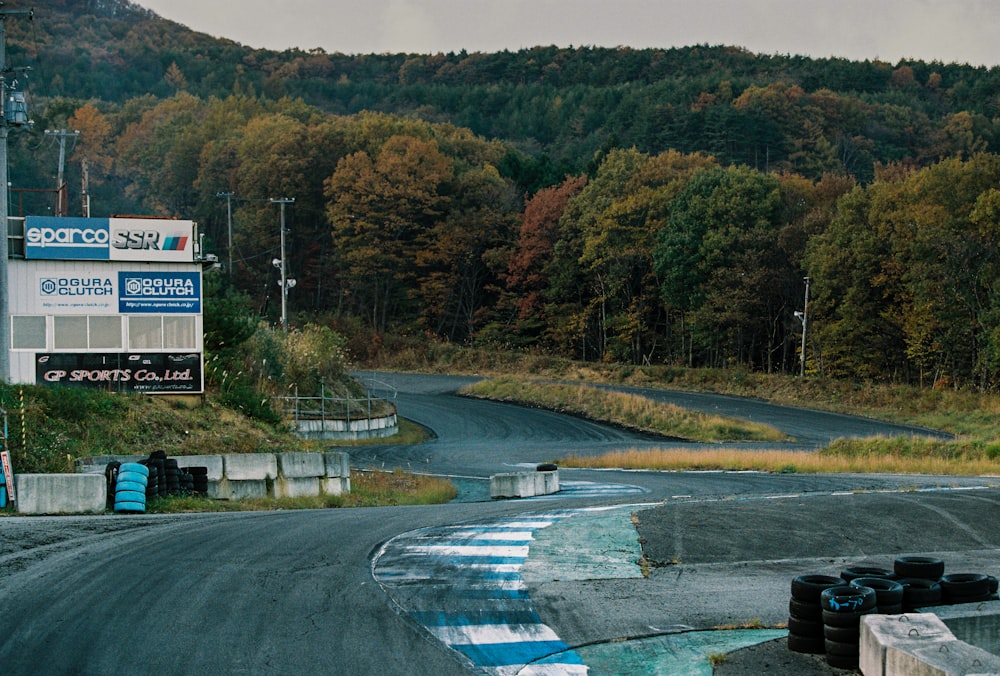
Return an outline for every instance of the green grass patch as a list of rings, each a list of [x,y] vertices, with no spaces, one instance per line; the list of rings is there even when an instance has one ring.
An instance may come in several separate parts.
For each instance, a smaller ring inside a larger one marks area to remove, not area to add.
[[[773,427],[738,419],[706,414],[663,403],[656,402],[641,396],[584,385],[545,382],[520,378],[502,377],[479,382],[462,389],[460,393],[468,396],[537,407],[580,416],[589,419],[613,424],[643,432],[699,442],[744,441],[783,441],[788,438]]]

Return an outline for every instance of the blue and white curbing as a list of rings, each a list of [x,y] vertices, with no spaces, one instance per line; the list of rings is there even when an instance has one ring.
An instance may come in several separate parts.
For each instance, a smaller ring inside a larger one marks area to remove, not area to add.
[[[373,561],[373,576],[400,607],[436,638],[470,662],[478,673],[504,676],[518,674],[544,676],[588,674],[588,668],[577,654],[543,623],[532,605],[521,573],[535,532],[578,512],[566,511],[535,517],[517,517],[488,524],[427,528],[400,535],[385,544]]]

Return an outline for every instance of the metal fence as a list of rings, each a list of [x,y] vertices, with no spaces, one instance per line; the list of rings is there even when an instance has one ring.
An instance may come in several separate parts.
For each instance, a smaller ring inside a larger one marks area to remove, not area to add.
[[[327,396],[325,386],[322,386],[320,396],[300,396],[296,387],[294,395],[272,397],[273,409],[280,412],[282,416],[297,423],[301,420],[316,421],[346,421],[349,427],[352,420],[369,419],[389,416],[396,413],[395,404],[388,398],[374,395],[370,389],[364,397],[337,397]],[[391,392],[391,398],[395,399],[395,392]]]

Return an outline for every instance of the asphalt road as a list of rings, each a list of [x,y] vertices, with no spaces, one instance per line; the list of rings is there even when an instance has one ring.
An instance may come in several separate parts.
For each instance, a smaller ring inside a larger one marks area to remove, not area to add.
[[[469,674],[469,663],[424,631],[399,598],[389,594],[372,576],[373,557],[395,538],[420,529],[489,522],[558,509],[632,502],[648,556],[658,564],[648,580],[571,582],[558,579],[534,579],[530,595],[543,619],[570,644],[640,635],[651,626],[714,626],[727,617],[746,617],[746,607],[707,608],[700,604],[706,589],[731,588],[731,580],[742,580],[747,594],[735,594],[740,604],[758,598],[755,615],[771,621],[785,600],[760,602],[762,592],[802,567],[829,568],[856,557],[886,556],[895,550],[959,552],[971,566],[979,555],[996,557],[999,536],[977,515],[998,513],[996,492],[897,494],[897,489],[979,483],[983,481],[883,476],[812,476],[723,473],[650,473],[561,470],[561,480],[634,485],[642,494],[538,501],[468,502],[443,506],[154,517],[0,518],[0,671],[5,674],[73,673],[242,674]],[[555,459],[565,452],[588,453],[657,444],[654,440],[566,416],[450,396],[466,379],[429,376],[381,376],[394,382],[400,414],[433,430],[436,440],[415,446],[368,447],[352,453],[352,464],[432,472],[480,480],[511,467]],[[794,427],[801,448],[834,436],[878,432],[876,422],[747,403],[755,420]],[[699,405],[738,413],[741,400],[701,398]],[[898,541],[888,541],[880,532],[889,515],[898,515]],[[857,491],[882,491],[867,506]],[[448,604],[449,585],[441,584],[439,603]]]

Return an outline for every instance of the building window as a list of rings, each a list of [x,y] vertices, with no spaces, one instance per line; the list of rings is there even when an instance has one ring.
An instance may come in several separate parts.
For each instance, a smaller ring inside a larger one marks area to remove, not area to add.
[[[53,320],[53,347],[57,350],[87,349],[88,344],[87,329],[87,316],[55,316]]]
[[[129,330],[129,350],[157,350],[162,349],[162,321],[160,316],[130,316],[128,320]]]
[[[164,316],[163,321],[163,345],[165,349],[177,349],[192,350],[196,348],[195,329],[195,318],[191,316]]]
[[[12,349],[45,350],[47,346],[46,341],[46,318],[42,316],[12,316]]]
[[[122,324],[120,316],[90,316],[88,320],[89,349],[110,349],[121,350],[123,345],[122,332]]]

